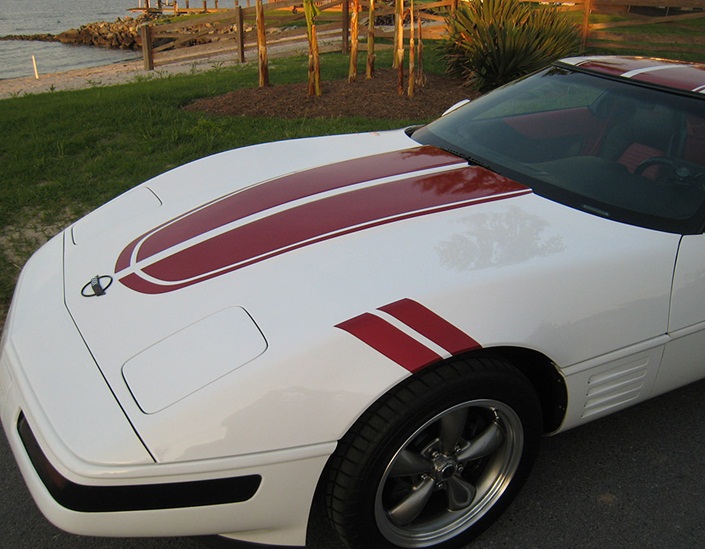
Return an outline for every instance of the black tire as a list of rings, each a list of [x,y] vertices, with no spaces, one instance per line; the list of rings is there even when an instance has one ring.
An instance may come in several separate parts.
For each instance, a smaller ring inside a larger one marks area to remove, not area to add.
[[[537,452],[542,431],[541,407],[533,388],[527,379],[506,361],[486,356],[479,356],[464,360],[455,360],[412,376],[384,396],[359,419],[341,441],[329,464],[326,486],[326,509],[332,525],[348,547],[356,549],[422,548],[429,547],[446,549],[465,545],[490,525],[512,501],[531,470]]]

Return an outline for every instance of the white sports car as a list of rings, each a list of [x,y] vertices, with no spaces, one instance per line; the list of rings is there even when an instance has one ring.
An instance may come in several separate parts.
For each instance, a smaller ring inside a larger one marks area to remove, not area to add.
[[[226,152],[183,166],[140,185],[74,224],[38,251],[22,272],[3,335],[0,374],[1,419],[19,467],[40,510],[57,526],[74,533],[108,536],[159,536],[213,534],[264,544],[304,545],[312,499],[319,486],[331,523],[347,545],[354,548],[455,547],[468,542],[499,516],[528,476],[542,434],[558,433],[705,376],[705,66],[636,58],[570,58],[453,110],[427,126],[390,132],[327,137],[260,145]]]

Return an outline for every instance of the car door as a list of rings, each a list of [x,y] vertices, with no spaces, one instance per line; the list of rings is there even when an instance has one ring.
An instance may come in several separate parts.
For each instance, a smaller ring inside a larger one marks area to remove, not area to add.
[[[705,234],[682,236],[674,274],[669,322],[669,332],[670,340],[666,345],[662,362],[654,388],[654,395],[659,394],[695,381],[705,377]]]

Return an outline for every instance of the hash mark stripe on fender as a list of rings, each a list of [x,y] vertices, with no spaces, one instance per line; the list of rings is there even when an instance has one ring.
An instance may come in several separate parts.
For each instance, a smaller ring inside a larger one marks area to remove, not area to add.
[[[396,318],[417,332],[446,350],[453,356],[473,349],[481,348],[479,344],[464,332],[429,309],[414,300],[408,299],[404,299],[378,308]]]
[[[366,312],[335,326],[346,331],[391,360],[413,373],[429,365],[469,350],[482,348],[480,344],[464,332],[426,307],[411,299],[403,299],[378,308],[379,313]],[[382,318],[379,314],[389,315],[389,320]],[[410,331],[404,331],[403,327],[408,327]],[[399,322],[397,327],[391,322]]]
[[[409,371],[414,372],[440,360],[440,356],[419,342],[381,318],[370,313],[364,313],[335,326],[351,334],[380,353]]]

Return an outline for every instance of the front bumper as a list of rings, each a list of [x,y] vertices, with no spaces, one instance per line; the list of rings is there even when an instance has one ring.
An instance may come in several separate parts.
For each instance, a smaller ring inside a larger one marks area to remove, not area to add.
[[[335,442],[260,454],[173,463],[157,463],[147,451],[99,371],[64,305],[61,274],[51,275],[61,263],[62,244],[59,236],[33,256],[20,277],[0,349],[0,415],[11,449],[32,495],[43,514],[58,527],[76,534],[119,537],[225,534],[238,539],[271,544],[304,545],[310,504],[320,474],[335,446]]]

